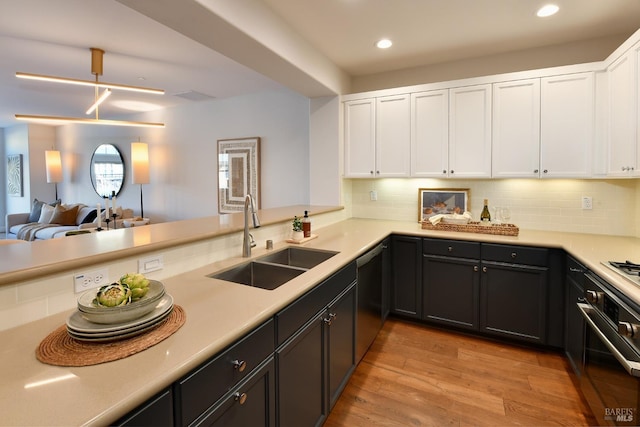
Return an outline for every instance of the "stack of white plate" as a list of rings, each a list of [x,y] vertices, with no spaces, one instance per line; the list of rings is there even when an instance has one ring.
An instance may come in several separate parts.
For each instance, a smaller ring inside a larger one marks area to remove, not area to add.
[[[85,341],[110,341],[127,338],[140,334],[152,328],[162,321],[171,313],[173,306],[173,298],[165,292],[163,284],[157,281],[150,280],[149,291],[145,296],[138,300],[124,306],[110,307],[98,307],[93,302],[98,290],[92,290],[85,293],[78,299],[78,310],[67,319],[67,331],[72,338]]]

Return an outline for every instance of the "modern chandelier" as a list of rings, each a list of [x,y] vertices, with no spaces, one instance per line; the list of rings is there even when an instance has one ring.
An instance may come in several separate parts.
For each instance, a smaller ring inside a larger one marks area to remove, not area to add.
[[[117,90],[130,91],[163,95],[165,90],[135,86],[103,82],[99,81],[99,76],[103,75],[103,62],[104,50],[97,48],[90,48],[91,52],[91,72],[95,77],[95,81],[35,74],[20,72],[16,72],[16,78],[94,87],[95,91],[94,100],[93,104],[87,109],[86,114],[89,115],[95,112],[95,117],[71,117],[15,114],[15,118],[19,120],[46,122],[73,123],[124,126],[149,127],[164,127],[164,123],[112,120],[99,119],[99,107],[111,94],[113,90]],[[100,89],[104,89],[101,95]]]

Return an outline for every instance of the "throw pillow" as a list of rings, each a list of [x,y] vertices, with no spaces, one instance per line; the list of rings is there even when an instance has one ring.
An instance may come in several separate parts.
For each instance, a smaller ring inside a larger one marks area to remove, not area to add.
[[[38,222],[41,214],[42,207],[46,202],[41,201],[36,198],[34,198],[28,220],[29,223]],[[61,203],[60,199],[49,203],[50,206],[55,206]]]
[[[76,225],[76,219],[79,205],[75,205],[71,207],[66,207],[62,205],[59,205],[54,208],[53,216],[49,222],[52,224],[67,225]]]
[[[88,213],[80,222],[82,224],[91,223],[95,221],[97,217],[97,210],[95,209],[91,209]],[[79,216],[81,212],[79,210]],[[86,207],[84,210],[86,211]]]
[[[51,206],[47,204],[43,204],[42,206],[41,204],[41,214],[37,222],[43,224],[48,224],[50,221],[54,211],[54,207]]]

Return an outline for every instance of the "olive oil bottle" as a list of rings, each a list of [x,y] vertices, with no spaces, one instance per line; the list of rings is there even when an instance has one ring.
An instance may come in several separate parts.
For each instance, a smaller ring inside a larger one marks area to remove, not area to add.
[[[484,206],[480,216],[480,219],[482,223],[488,223],[491,221],[491,217],[488,206],[488,199],[484,199]]]

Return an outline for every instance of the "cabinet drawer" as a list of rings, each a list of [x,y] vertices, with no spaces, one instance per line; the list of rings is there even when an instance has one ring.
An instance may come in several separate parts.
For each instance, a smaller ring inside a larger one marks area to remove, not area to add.
[[[180,404],[182,425],[187,425],[210,407],[238,382],[245,377],[266,358],[274,352],[274,320],[269,320],[242,339],[187,376],[176,384],[177,400]]]
[[[572,279],[584,289],[584,274],[587,270],[586,267],[570,256],[566,256],[566,275]]]
[[[493,261],[507,263],[521,264],[539,266],[547,266],[548,262],[548,249],[511,245],[506,245],[482,243],[482,261]]]
[[[455,240],[437,239],[433,239],[425,238],[423,242],[423,254],[432,255],[450,256],[453,257],[479,259],[481,251],[480,248],[480,243],[476,242],[468,242]]]
[[[310,319],[317,313],[324,308],[344,290],[352,283],[356,280],[356,265],[355,261],[332,276],[305,294],[282,311],[276,314],[276,341],[278,346],[282,344]]]

